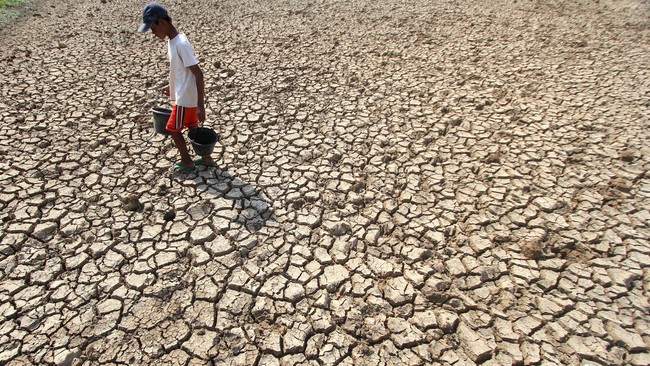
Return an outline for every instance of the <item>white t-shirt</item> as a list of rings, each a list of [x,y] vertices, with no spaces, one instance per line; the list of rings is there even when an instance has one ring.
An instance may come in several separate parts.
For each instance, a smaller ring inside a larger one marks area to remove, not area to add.
[[[197,107],[198,101],[198,96],[195,77],[188,67],[198,64],[191,45],[186,35],[180,33],[175,37],[168,41],[168,55],[170,62],[170,99],[175,105],[186,107]]]

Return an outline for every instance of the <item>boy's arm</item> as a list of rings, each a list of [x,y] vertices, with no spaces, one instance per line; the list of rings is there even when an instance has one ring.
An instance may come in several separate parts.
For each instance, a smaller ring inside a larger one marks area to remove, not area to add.
[[[198,64],[189,67],[190,70],[195,77],[196,81],[198,99],[197,108],[197,116],[200,122],[205,122],[204,93],[204,79],[203,74]]]

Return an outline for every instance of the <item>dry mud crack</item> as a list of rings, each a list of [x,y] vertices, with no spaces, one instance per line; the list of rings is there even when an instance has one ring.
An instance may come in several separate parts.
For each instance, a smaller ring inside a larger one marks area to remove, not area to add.
[[[206,77],[208,124],[222,134],[217,166],[171,177],[165,170],[177,157],[170,141],[153,133],[149,108],[161,103],[157,90],[167,76],[166,45],[136,31],[143,3],[128,0],[41,0],[28,15],[0,30],[0,313],[0,365],[22,365],[590,365],[650,365],[650,228],[650,148],[649,6],[646,1],[331,1],[165,1],[177,26],[191,38]]]

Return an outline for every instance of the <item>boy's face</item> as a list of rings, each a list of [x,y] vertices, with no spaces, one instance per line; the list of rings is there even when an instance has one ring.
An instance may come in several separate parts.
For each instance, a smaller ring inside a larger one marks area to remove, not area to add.
[[[167,23],[163,20],[157,20],[150,28],[153,34],[158,38],[162,40],[164,40],[166,36],[166,29],[165,24]]]

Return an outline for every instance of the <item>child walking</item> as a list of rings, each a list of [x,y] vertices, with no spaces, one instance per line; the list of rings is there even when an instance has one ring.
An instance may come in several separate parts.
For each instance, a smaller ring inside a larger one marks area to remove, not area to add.
[[[158,3],[150,2],[144,7],[142,17],[143,23],[137,31],[144,33],[150,29],[155,36],[162,40],[168,39],[168,55],[170,63],[169,84],[162,89],[162,93],[169,96],[172,103],[172,112],[166,126],[181,157],[180,161],[172,165],[168,170],[172,173],[185,172],[194,169],[196,163],[210,166],[214,165],[213,159],[208,155],[199,157],[193,161],[189,154],[186,142],[182,134],[182,129],[187,128],[191,131],[197,128],[199,123],[205,121],[204,95],[204,77],[187,36],[176,29],[166,9]]]

